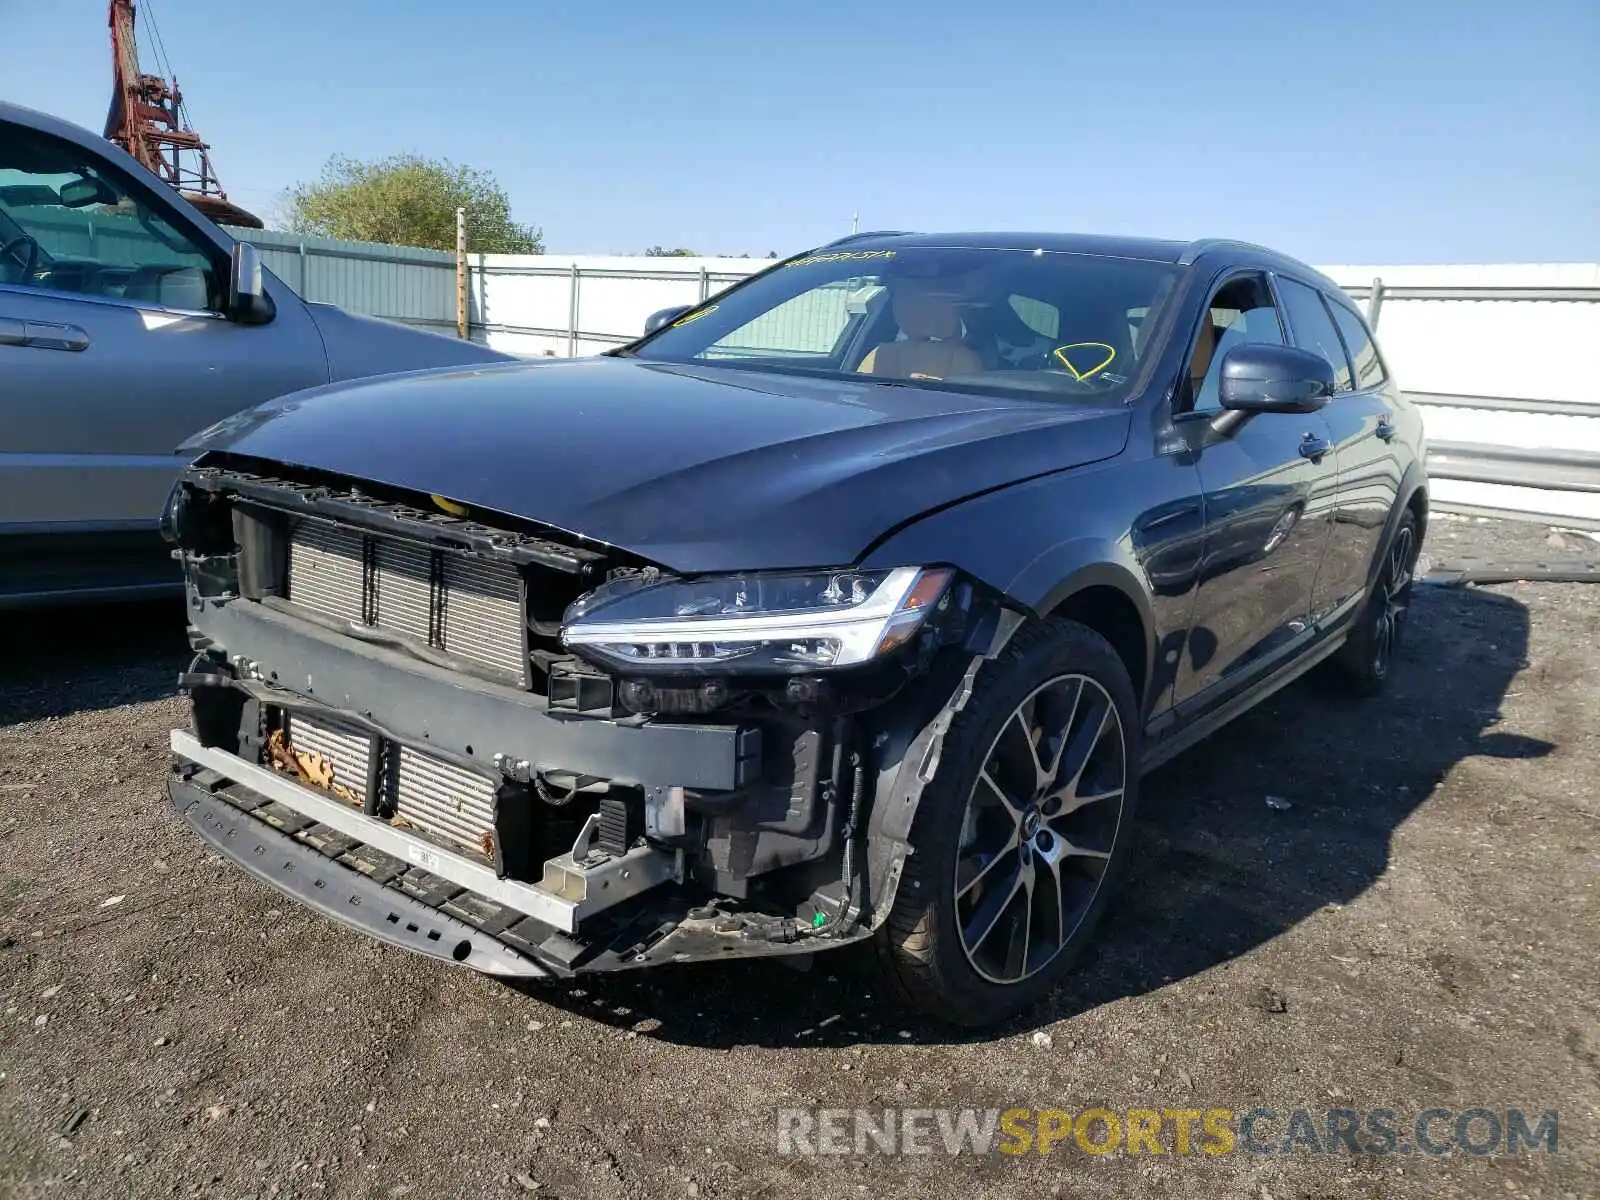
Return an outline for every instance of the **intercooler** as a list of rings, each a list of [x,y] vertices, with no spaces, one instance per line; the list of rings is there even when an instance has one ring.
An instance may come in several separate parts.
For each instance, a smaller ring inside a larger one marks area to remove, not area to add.
[[[382,814],[394,816],[434,836],[481,855],[491,854],[489,838],[493,830],[495,785],[490,779],[409,747],[397,746],[356,727],[321,717],[312,718],[298,713],[286,716],[285,730],[294,753],[321,755],[332,768],[332,781],[350,790],[358,801],[365,801],[373,748],[385,756],[382,770],[377,773],[380,795],[377,807]]]
[[[522,580],[515,567],[395,538],[385,537],[315,519],[305,519],[297,524],[290,536],[287,598],[293,603],[335,619],[396,633],[506,675],[522,687],[529,683]]]

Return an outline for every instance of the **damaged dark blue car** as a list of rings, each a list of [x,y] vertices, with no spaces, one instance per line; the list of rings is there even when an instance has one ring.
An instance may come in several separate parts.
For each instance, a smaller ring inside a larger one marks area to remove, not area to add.
[[[202,837],[249,872],[368,936],[499,975],[551,976],[755,955],[802,956],[867,940],[895,995],[936,1017],[973,1026],[1005,1019],[1059,984],[1097,923],[1130,845],[1141,775],[1312,667],[1344,687],[1375,694],[1393,669],[1428,511],[1420,418],[1397,389],[1363,317],[1329,279],[1295,260],[1251,245],[1074,236],[870,234],[790,258],[695,307],[656,314],[643,338],[604,357],[419,372],[295,393],[203,432],[163,522],[187,577],[194,727],[173,733],[172,802]]]

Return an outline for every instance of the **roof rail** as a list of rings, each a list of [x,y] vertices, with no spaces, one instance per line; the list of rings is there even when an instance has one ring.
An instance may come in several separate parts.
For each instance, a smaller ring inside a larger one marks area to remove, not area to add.
[[[1189,266],[1202,254],[1213,249],[1224,248],[1242,249],[1271,255],[1279,258],[1283,257],[1280,253],[1264,246],[1235,239],[1221,238],[1203,238],[1191,242],[1177,261],[1178,266]]]
[[[911,231],[899,230],[878,230],[853,233],[826,243],[821,248],[830,248],[848,244],[859,240],[879,237],[908,235]]]

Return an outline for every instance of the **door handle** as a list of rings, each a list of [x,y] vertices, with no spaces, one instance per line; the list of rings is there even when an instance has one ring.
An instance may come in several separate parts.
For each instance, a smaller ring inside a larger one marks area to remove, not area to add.
[[[0,345],[76,352],[86,350],[91,342],[87,332],[79,327],[66,324],[29,321],[0,317]]]
[[[1314,463],[1319,463],[1329,451],[1331,447],[1328,440],[1312,433],[1305,433],[1299,445],[1299,454]]]
[[[1392,414],[1385,412],[1380,417],[1375,429],[1376,436],[1387,442],[1393,439],[1397,434],[1398,430],[1392,419]]]

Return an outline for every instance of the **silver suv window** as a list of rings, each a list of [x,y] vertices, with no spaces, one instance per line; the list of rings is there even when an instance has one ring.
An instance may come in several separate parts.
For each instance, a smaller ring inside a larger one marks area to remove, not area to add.
[[[156,208],[79,147],[17,126],[0,124],[0,284],[114,298],[177,309],[221,311],[222,299],[221,274],[211,252],[175,226]]]

